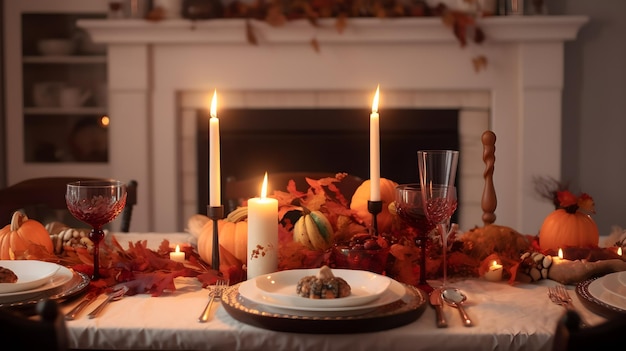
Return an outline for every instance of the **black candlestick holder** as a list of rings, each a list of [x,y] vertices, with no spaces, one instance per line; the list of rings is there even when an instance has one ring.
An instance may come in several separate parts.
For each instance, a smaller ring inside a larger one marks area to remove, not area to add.
[[[219,248],[218,223],[218,219],[219,220],[224,218],[224,208],[222,205],[218,206],[212,206],[208,205],[207,208],[207,215],[212,221],[213,226],[212,251],[212,268],[219,272],[220,259]]]
[[[368,200],[368,210],[372,215],[372,219],[371,234],[375,236],[378,236],[379,232],[378,233],[377,215],[382,212],[382,201],[372,201]]]

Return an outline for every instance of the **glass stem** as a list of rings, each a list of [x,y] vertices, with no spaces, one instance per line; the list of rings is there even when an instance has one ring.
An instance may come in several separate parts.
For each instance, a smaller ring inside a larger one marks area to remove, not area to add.
[[[447,232],[446,225],[443,223],[439,223],[438,226],[441,237],[442,245],[442,262],[443,268],[442,266],[443,276],[442,285],[444,288],[447,284],[447,262],[446,258],[447,254]]]
[[[94,244],[94,253],[93,251],[94,259],[94,264],[93,271],[92,280],[100,280],[99,263],[99,250],[100,242],[104,236],[104,231],[100,228],[92,228],[90,235],[90,238]]]

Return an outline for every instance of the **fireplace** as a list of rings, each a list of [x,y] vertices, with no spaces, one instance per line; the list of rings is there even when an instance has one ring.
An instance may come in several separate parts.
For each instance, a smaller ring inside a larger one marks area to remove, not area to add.
[[[369,179],[369,122],[367,109],[224,109],[220,114],[221,171],[223,184],[230,179],[241,179],[260,178],[267,171],[271,175],[278,172],[321,172],[330,173],[345,172],[365,179]],[[402,183],[419,182],[416,154],[419,149],[450,149],[459,150],[458,109],[384,109],[380,130],[381,156],[381,176]],[[198,204],[197,212],[205,214],[208,201],[208,117],[206,109],[198,112],[197,160]],[[276,190],[286,191],[285,187]]]
[[[563,42],[575,39],[578,30],[588,19],[581,16],[502,16],[480,19],[487,39],[483,45],[460,48],[450,31],[436,18],[368,19],[350,19],[344,33],[337,33],[331,21],[321,21],[319,27],[312,27],[305,21],[290,22],[285,28],[275,28],[253,20],[250,27],[257,35],[259,46],[250,45],[245,39],[246,23],[242,20],[212,20],[204,21],[170,20],[154,23],[138,20],[82,20],[77,24],[90,32],[95,42],[108,43],[109,112],[112,120],[110,131],[109,175],[120,179],[137,179],[140,185],[138,202],[133,219],[135,229],[143,231],[179,231],[185,228],[188,215],[198,212],[198,187],[196,163],[197,110],[208,108],[211,94],[215,88],[221,98],[217,108],[226,120],[228,109],[333,109],[340,108],[359,109],[366,120],[373,92],[378,83],[381,87],[381,123],[385,123],[385,109],[458,109],[459,143],[462,154],[459,180],[463,190],[462,216],[459,220],[463,229],[482,224],[480,204],[483,172],[481,134],[488,128],[497,134],[494,181],[498,197],[496,223],[513,227],[525,233],[536,233],[551,205],[535,195],[532,181],[535,176],[561,177],[561,94],[563,82]],[[489,60],[487,69],[477,74],[472,67],[472,57],[483,55]],[[313,37],[317,39],[320,51],[313,50],[310,44]]]

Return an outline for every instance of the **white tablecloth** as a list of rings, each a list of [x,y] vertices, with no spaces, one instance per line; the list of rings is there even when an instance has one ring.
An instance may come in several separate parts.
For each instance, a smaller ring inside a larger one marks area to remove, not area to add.
[[[75,320],[67,322],[72,349],[179,350],[383,350],[551,350],[553,334],[558,319],[564,312],[563,308],[552,303],[547,296],[547,286],[556,284],[549,280],[531,284],[510,285],[505,282],[495,283],[474,279],[453,282],[454,286],[462,289],[468,296],[466,310],[475,323],[474,327],[463,327],[457,310],[444,306],[444,312],[449,324],[449,328],[435,328],[435,312],[429,305],[419,319],[407,325],[389,330],[371,333],[323,335],[279,332],[263,329],[242,323],[232,317],[218,304],[213,305],[213,319],[206,323],[198,323],[197,318],[208,301],[208,293],[195,278],[176,278],[176,292],[155,297],[145,294],[128,297],[112,303],[96,319],[88,319],[86,315],[99,301],[94,302]],[[121,233],[115,235],[125,248],[127,241],[148,240],[148,246],[155,248],[166,238],[173,244],[190,241],[191,236],[184,233]],[[592,324],[601,323],[605,319],[588,311],[581,304],[571,286],[570,293],[583,316]],[[62,307],[65,313],[78,303],[79,299]]]

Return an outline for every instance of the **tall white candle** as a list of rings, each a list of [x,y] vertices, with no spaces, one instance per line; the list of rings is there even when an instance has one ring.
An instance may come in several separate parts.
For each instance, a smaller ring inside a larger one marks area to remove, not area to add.
[[[210,108],[209,131],[209,205],[215,207],[221,205],[221,187],[220,150],[220,145],[219,120],[216,113],[217,107],[217,93],[215,89]]]
[[[370,201],[381,201],[380,186],[380,142],[378,105],[379,99],[379,85],[377,88],[372,105],[372,112],[370,115],[370,182],[371,180],[370,189]]]
[[[267,189],[268,177],[266,172],[264,179],[260,198],[252,198],[248,200],[248,244],[247,278],[250,279],[265,274],[276,272],[278,268],[278,200],[266,197]]]

